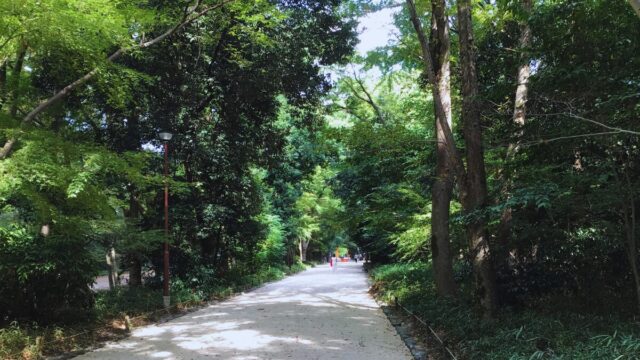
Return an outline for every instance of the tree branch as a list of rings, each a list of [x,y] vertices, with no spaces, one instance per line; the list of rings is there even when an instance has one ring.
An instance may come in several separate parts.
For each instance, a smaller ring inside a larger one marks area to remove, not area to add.
[[[521,146],[524,147],[539,145],[557,141],[577,138],[581,138],[595,136],[609,135],[616,134],[620,134],[620,131],[606,131],[608,132],[587,133],[574,135],[555,137],[556,138],[544,139],[536,140],[522,143]]]
[[[607,125],[598,121],[591,119],[578,115],[571,113],[562,112],[562,113],[533,114],[529,115],[536,116],[565,116],[586,122],[591,123],[609,130],[611,130],[616,133],[625,133],[638,136],[640,135],[640,131],[635,131]]]
[[[570,114],[564,114],[572,118],[591,123],[607,129],[622,133],[626,133],[634,135],[640,135],[640,132],[631,130],[624,129],[607,125],[603,123],[590,119],[577,115],[569,113]]]
[[[198,12],[198,8],[200,5],[200,0],[198,0],[195,6],[191,8],[192,10],[186,12],[180,23],[149,41],[129,47],[119,49],[107,58],[107,62],[113,62],[122,55],[135,49],[142,49],[147,48],[156,44],[213,10],[220,8],[236,0],[225,0],[215,5],[208,6]],[[21,125],[23,128],[28,125],[41,113],[65,97],[78,87],[84,84],[95,76],[99,72],[99,67],[96,67],[49,98],[43,101],[26,115],[23,119]],[[7,157],[16,142],[14,138],[8,140],[0,151],[0,160]]]
[[[354,71],[353,75],[355,80],[358,84],[360,88],[364,93],[368,100],[364,100],[374,109],[379,120],[382,124],[386,121],[385,120],[379,107],[374,101],[370,93],[369,93],[361,80]]]

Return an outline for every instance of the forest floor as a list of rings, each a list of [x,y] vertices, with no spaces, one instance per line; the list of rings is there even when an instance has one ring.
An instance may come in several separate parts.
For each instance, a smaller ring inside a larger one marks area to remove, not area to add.
[[[601,313],[580,303],[586,299],[570,297],[566,294],[538,296],[532,300],[537,302],[525,307],[503,307],[495,319],[488,321],[482,317],[480,310],[474,302],[471,291],[461,292],[459,300],[441,299],[436,294],[430,264],[416,263],[382,265],[370,270],[373,283],[372,291],[380,300],[391,304],[388,310],[396,310],[396,319],[391,315],[393,324],[403,324],[412,321],[402,314],[402,306],[428,324],[458,359],[500,359],[521,360],[544,359],[640,359],[640,322],[637,316],[625,312],[622,306],[615,307],[617,303],[603,304],[611,310]],[[414,338],[427,340],[427,354],[437,359],[438,342],[430,338],[431,331],[415,334],[410,333]],[[469,283],[461,283],[467,290],[472,288]],[[418,331],[425,330],[423,326],[417,326]],[[392,306],[397,302],[400,306]]]
[[[107,344],[104,348],[82,355],[76,359],[186,359],[209,358],[232,359],[337,359],[395,360],[412,359],[411,354],[377,304],[368,293],[367,279],[360,264],[341,263],[336,272],[331,272],[327,265],[319,266],[298,274],[170,321],[160,324],[135,329],[130,337],[124,340]]]

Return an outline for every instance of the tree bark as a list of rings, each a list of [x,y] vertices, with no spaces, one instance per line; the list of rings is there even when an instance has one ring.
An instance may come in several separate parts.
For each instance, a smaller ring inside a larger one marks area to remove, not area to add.
[[[432,14],[430,42],[431,53],[436,79],[436,85],[439,92],[444,114],[444,118],[439,118],[436,111],[435,131],[436,143],[436,174],[432,190],[431,248],[436,289],[439,296],[455,297],[457,293],[453,272],[452,257],[449,234],[450,204],[454,182],[448,158],[446,146],[446,139],[442,122],[452,126],[450,83],[450,44],[448,18],[446,14],[446,4],[444,0],[432,0]]]
[[[0,65],[0,111],[4,105],[6,98],[7,73],[7,59],[4,59]]]
[[[303,262],[307,260],[307,253],[309,242],[309,240],[300,239],[299,244],[300,261],[301,260]]]
[[[638,268],[638,256],[636,234],[636,220],[635,201],[634,190],[630,178],[626,169],[624,171],[626,192],[622,199],[622,205],[627,244],[626,248],[629,264],[633,274],[636,297],[637,310],[640,312],[640,272]]]
[[[530,45],[532,35],[528,20],[529,19],[525,18],[520,22],[520,36],[519,40],[520,62],[517,72],[517,81],[512,122],[516,129],[513,142],[509,144],[505,160],[507,164],[520,151],[520,142],[523,135],[523,127],[526,122],[526,104],[528,96],[528,86],[530,74],[530,63],[527,51]],[[497,241],[501,249],[500,254],[497,260],[504,264],[508,264],[509,252],[509,248],[511,240],[511,231],[512,209],[508,207],[503,210],[497,232]],[[508,198],[512,187],[512,175],[508,169],[502,169],[502,174],[504,178],[504,184],[501,190],[505,198]],[[532,9],[532,0],[522,0],[522,9],[526,17],[530,14]]]
[[[133,288],[134,287],[138,287],[142,285],[142,264],[139,257],[136,255],[130,256],[129,267],[129,287]]]
[[[462,178],[466,177],[466,173],[462,159],[456,146],[451,128],[447,122],[443,120],[447,118],[445,107],[441,97],[440,90],[437,84],[437,79],[433,62],[432,63],[431,53],[425,33],[416,11],[414,0],[405,0],[410,14],[410,18],[417,35],[421,49],[424,72],[427,76],[430,84],[432,84],[432,90],[434,101],[434,105],[436,112],[436,120],[442,129],[442,133],[444,148],[446,152],[450,167],[454,172],[457,177]]]
[[[108,268],[108,276],[109,286],[110,290],[114,290],[118,282],[118,269],[117,265],[115,249],[112,246],[107,252],[106,257],[106,261]]]
[[[134,109],[128,119],[125,139],[118,150],[125,151],[138,151],[141,146],[141,138],[139,118]],[[134,250],[128,253],[129,287],[132,288],[142,286],[142,254],[138,251]],[[128,217],[132,220],[137,223],[143,213],[144,209],[140,201],[140,193],[136,186],[132,184],[128,186],[129,196],[129,208]]]
[[[640,17],[640,0],[629,0],[630,5],[631,5],[636,12],[639,17]]]
[[[458,24],[460,47],[460,60],[462,92],[462,116],[466,149],[467,170],[466,183],[461,185],[466,187],[466,196],[461,199],[465,214],[469,215],[470,221],[467,227],[467,233],[474,270],[476,289],[486,316],[493,317],[497,308],[497,294],[495,280],[495,274],[490,255],[490,251],[483,217],[473,213],[486,206],[487,189],[480,115],[478,103],[478,89],[475,47],[474,43],[470,0],[458,0]]]
[[[23,41],[17,51],[16,61],[13,67],[11,77],[11,101],[9,113],[12,118],[16,118],[20,96],[20,78],[22,71],[27,50],[27,45]]]

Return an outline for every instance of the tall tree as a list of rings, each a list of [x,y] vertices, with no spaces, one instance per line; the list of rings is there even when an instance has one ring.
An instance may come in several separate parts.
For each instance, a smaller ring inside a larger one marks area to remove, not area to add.
[[[431,60],[434,66],[436,82],[443,109],[444,115],[436,113],[437,118],[435,122],[436,157],[437,161],[435,179],[432,190],[432,205],[431,246],[435,280],[437,291],[440,296],[455,296],[457,291],[453,275],[452,258],[449,233],[450,205],[454,183],[454,179],[447,152],[443,124],[446,123],[451,128],[452,122],[450,72],[450,52],[449,19],[446,12],[446,0],[431,0],[431,32],[430,36]]]
[[[528,96],[529,84],[529,79],[531,71],[530,60],[528,53],[528,49],[531,44],[531,28],[529,24],[529,16],[532,10],[532,0],[521,0],[521,11],[518,12],[522,14],[519,27],[520,33],[518,47],[520,53],[516,81],[516,87],[512,120],[512,124],[516,129],[513,135],[514,139],[508,146],[505,162],[507,163],[516,156],[520,148],[520,144],[526,119],[526,104]],[[510,240],[512,215],[512,208],[507,206],[502,213],[497,233],[498,242],[502,248],[502,252],[499,261],[506,260]],[[500,169],[505,179],[502,191],[504,196],[508,198],[512,185],[512,179],[508,169]]]
[[[480,114],[478,103],[478,85],[476,67],[476,52],[475,48],[470,0],[458,0],[457,4],[458,16],[458,25],[460,48],[460,55],[462,106],[462,116],[467,165],[466,184],[460,184],[466,188],[465,195],[461,200],[465,211],[469,217],[467,229],[470,252],[473,263],[477,291],[486,315],[493,316],[497,307],[497,300],[494,269],[492,264],[484,218],[476,213],[485,206],[487,197],[487,186]]]
[[[469,189],[470,184],[476,185],[476,182],[467,182],[468,174],[461,156],[457,149],[451,128],[447,122],[441,120],[446,118],[445,106],[438,86],[437,79],[430,49],[413,0],[406,0],[410,18],[420,44],[424,69],[431,84],[436,111],[436,121],[441,125],[443,142],[438,142],[438,146],[442,143],[447,156],[447,160],[454,171],[457,180],[460,196],[465,212],[471,212],[476,209],[472,206],[475,202],[468,199],[477,199],[477,194],[482,193],[476,189]],[[486,314],[491,316],[496,306],[495,284],[492,278],[491,267],[487,266],[489,259],[489,244],[486,240],[473,246],[474,254],[474,271],[476,275],[476,287]],[[469,17],[467,25],[471,31],[471,22]],[[479,175],[474,174],[474,178]],[[465,34],[469,36],[473,34]]]

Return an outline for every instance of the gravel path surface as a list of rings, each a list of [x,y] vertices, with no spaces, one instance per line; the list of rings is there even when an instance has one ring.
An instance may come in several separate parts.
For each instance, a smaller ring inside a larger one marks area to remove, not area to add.
[[[80,360],[97,359],[129,359],[133,360],[170,359],[224,359],[237,360],[288,359],[311,360],[315,359],[384,360],[408,360],[412,358],[406,347],[380,309],[367,292],[368,288],[366,274],[362,271],[361,264],[340,263],[336,272],[331,272],[326,264],[301,273],[165,323],[136,329],[131,337],[122,341],[108,344],[104,348],[75,358]]]

